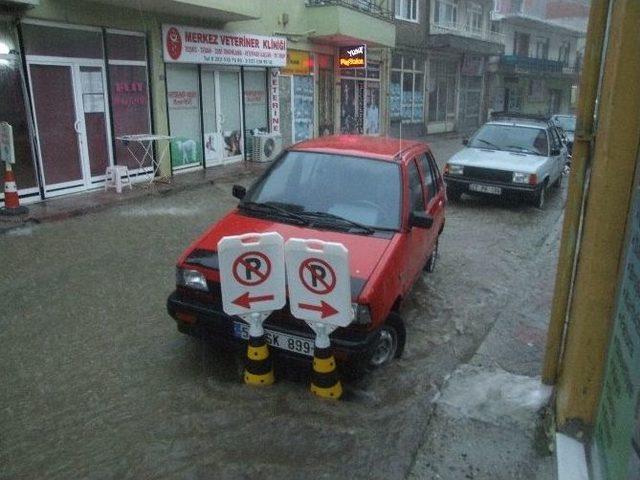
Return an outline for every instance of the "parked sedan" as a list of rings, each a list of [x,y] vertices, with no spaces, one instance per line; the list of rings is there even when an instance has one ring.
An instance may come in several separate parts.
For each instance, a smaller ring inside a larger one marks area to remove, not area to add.
[[[446,165],[444,171],[448,198],[452,201],[460,200],[462,193],[499,196],[508,195],[526,198],[539,208],[544,208],[548,186],[556,186],[560,184],[567,156],[567,151],[555,127],[546,121],[529,119],[511,119],[487,122],[465,143],[465,148],[453,156]]]
[[[576,125],[576,115],[566,115],[558,114],[552,116],[551,120],[554,124],[562,129],[566,137],[566,143],[569,155],[573,154],[572,153],[572,147],[574,142],[574,138]]]

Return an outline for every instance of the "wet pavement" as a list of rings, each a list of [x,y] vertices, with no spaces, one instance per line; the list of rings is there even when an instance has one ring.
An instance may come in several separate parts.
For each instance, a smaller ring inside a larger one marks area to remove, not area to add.
[[[0,302],[0,479],[239,478],[403,478],[409,473],[433,415],[433,402],[445,380],[461,363],[498,367],[514,374],[533,376],[539,371],[553,281],[564,190],[553,192],[543,212],[524,204],[464,197],[461,203],[449,206],[439,262],[434,273],[422,275],[402,310],[407,326],[407,347],[403,358],[346,386],[345,402],[329,403],[312,397],[304,378],[287,377],[270,388],[254,390],[240,383],[241,362],[233,355],[179,334],[165,310],[166,298],[173,288],[175,259],[196,236],[237,202],[231,197],[231,182],[222,178],[210,185],[165,195],[155,195],[99,212],[54,223],[17,228],[0,237],[3,268]],[[440,164],[460,143],[456,140],[435,150]],[[247,174],[240,182],[247,184],[252,177]]]

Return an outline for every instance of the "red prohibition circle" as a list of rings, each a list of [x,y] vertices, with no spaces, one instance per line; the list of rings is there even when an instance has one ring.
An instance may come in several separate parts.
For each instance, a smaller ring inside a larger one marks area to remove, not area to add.
[[[242,254],[233,262],[232,271],[235,280],[241,284],[247,286],[256,286],[265,282],[268,278],[271,272],[271,262],[267,256],[260,252],[253,251]],[[252,262],[247,260],[256,258],[262,261],[259,267],[255,267]],[[241,274],[243,271],[245,275],[245,279]],[[261,268],[264,267],[264,272]],[[250,278],[255,276],[255,279]]]
[[[299,276],[302,283],[305,288],[313,293],[321,295],[329,294],[335,288],[336,282],[336,277],[335,272],[331,266],[325,261],[318,258],[310,258],[305,260],[300,264],[299,271]],[[330,274],[330,279],[328,282],[325,278],[318,275],[316,269],[318,267]],[[312,281],[310,285],[305,277],[305,270],[307,270],[311,273]]]

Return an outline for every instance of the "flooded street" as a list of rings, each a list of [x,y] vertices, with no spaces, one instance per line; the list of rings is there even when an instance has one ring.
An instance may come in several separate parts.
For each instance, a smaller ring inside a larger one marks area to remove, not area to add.
[[[405,357],[357,382],[346,384],[345,401],[330,403],[311,396],[305,375],[288,375],[271,388],[251,389],[240,381],[241,364],[235,356],[178,333],[164,306],[174,286],[174,263],[185,247],[237,202],[231,195],[231,182],[223,182],[169,195],[157,195],[105,211],[55,223],[24,227],[0,236],[3,270],[0,301],[0,479],[253,478],[405,478],[428,426],[432,402],[446,376],[475,354],[491,327],[499,327],[502,339],[485,352],[486,363],[500,366],[501,355],[519,351],[520,363],[509,370],[520,375],[538,375],[550,305],[566,184],[552,192],[545,210],[498,200],[463,197],[462,202],[449,205],[436,272],[422,275],[402,309],[408,330]],[[440,165],[448,157],[436,151]]]

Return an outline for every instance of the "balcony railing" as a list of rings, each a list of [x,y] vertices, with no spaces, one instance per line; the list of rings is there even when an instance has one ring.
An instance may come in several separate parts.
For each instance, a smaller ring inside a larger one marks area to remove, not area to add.
[[[392,8],[392,0],[306,0],[306,6],[312,7],[331,6],[341,6],[362,12],[375,17],[388,21],[393,21],[394,15]]]
[[[439,22],[437,23],[431,23],[430,28],[430,34],[449,34],[456,35],[488,41],[490,42],[503,44],[505,38],[504,34],[490,31],[485,31],[472,28],[466,24],[456,23],[447,23]]]
[[[574,66],[569,66],[564,63],[565,62],[514,55],[503,55],[500,60],[501,65],[508,68],[513,68],[516,72],[531,73],[552,73],[575,74],[579,70]]]

